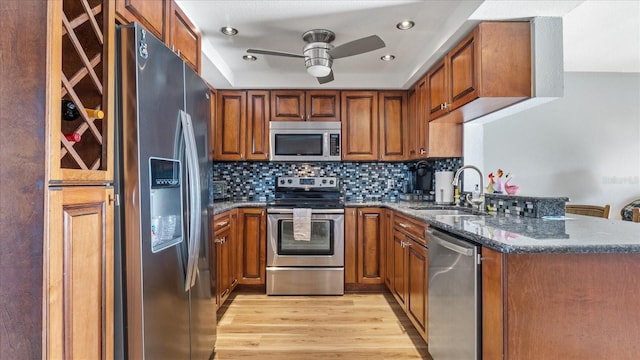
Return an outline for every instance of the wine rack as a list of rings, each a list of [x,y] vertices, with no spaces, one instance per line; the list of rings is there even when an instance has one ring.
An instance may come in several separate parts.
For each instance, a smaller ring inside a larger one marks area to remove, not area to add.
[[[107,130],[106,122],[114,115],[108,113],[108,98],[105,84],[108,68],[106,64],[110,61],[105,29],[115,26],[106,14],[102,0],[64,0],[62,6],[61,98],[74,102],[80,113],[80,117],[74,121],[60,121],[60,169],[99,170],[106,170],[107,143],[105,137]],[[85,109],[103,109],[107,115],[102,119],[91,117]],[[75,133],[80,136],[80,142],[69,141],[65,135]]]

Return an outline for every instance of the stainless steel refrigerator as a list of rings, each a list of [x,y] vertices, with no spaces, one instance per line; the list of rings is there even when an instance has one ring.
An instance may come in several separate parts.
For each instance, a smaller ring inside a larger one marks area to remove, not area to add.
[[[116,231],[120,236],[116,253],[116,305],[116,356],[132,359],[208,359],[213,352],[216,334],[216,319],[214,261],[210,247],[208,221],[209,189],[207,176],[209,172],[208,141],[210,114],[209,88],[205,82],[157,38],[136,23],[118,28],[117,105],[119,115],[117,120],[116,191],[118,195]]]

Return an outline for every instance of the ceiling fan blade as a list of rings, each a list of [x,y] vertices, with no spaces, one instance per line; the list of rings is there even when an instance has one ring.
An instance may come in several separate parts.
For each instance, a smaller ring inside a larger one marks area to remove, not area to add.
[[[266,50],[254,49],[249,49],[248,48],[247,53],[268,55],[281,56],[299,58],[304,58],[304,56],[302,55],[290,53],[275,51]]]
[[[386,46],[384,42],[381,38],[376,35],[371,36],[359,39],[343,44],[332,49],[328,51],[334,60],[335,59],[356,55],[368,52],[382,48]]]
[[[333,72],[331,69],[331,71],[327,76],[323,77],[318,77],[317,79],[320,84],[322,84],[330,82],[334,80]]]

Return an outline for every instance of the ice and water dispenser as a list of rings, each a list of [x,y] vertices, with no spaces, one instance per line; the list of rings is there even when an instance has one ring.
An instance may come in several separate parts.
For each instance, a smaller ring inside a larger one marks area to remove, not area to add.
[[[183,212],[182,205],[182,195],[181,164],[179,160],[158,158],[149,158],[150,178],[150,196],[151,242],[152,252],[155,253],[167,248],[175,245],[183,241],[183,235],[182,216]]]

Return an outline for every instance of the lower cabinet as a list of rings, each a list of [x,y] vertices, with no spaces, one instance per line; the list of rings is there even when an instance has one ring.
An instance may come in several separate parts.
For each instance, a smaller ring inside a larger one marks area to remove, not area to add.
[[[384,242],[384,214],[385,210],[381,208],[374,208],[365,207],[361,208],[349,208],[345,209],[345,283],[370,284],[384,284],[385,269]]]
[[[426,233],[427,225],[421,222],[396,213],[390,219],[393,228],[391,236],[387,237],[386,248],[392,252],[392,256],[387,257],[391,263],[387,262],[387,276],[389,280],[385,282],[394,297],[402,307],[421,336],[427,342],[428,290],[428,251]]]
[[[252,285],[264,285],[266,268],[266,213],[264,208],[240,208],[227,211],[214,216],[211,233],[214,246],[211,246],[216,263],[215,267],[216,271],[216,300],[218,309],[224,303],[231,293],[239,284]]]
[[[265,285],[266,259],[266,212],[264,208],[242,208],[238,210],[238,236],[239,240],[238,255],[238,272],[240,284]]]
[[[113,359],[114,303],[114,254],[113,189],[99,186],[78,186],[72,187],[50,188],[48,197],[49,211],[48,215],[49,235],[44,250],[45,319],[47,339],[45,354],[48,359]]]
[[[214,234],[213,239],[214,246],[210,248],[215,249],[216,269],[216,300],[218,309],[229,296],[231,292],[238,284],[237,267],[238,242],[236,238],[237,218],[237,211],[236,209],[214,216],[212,233]]]

